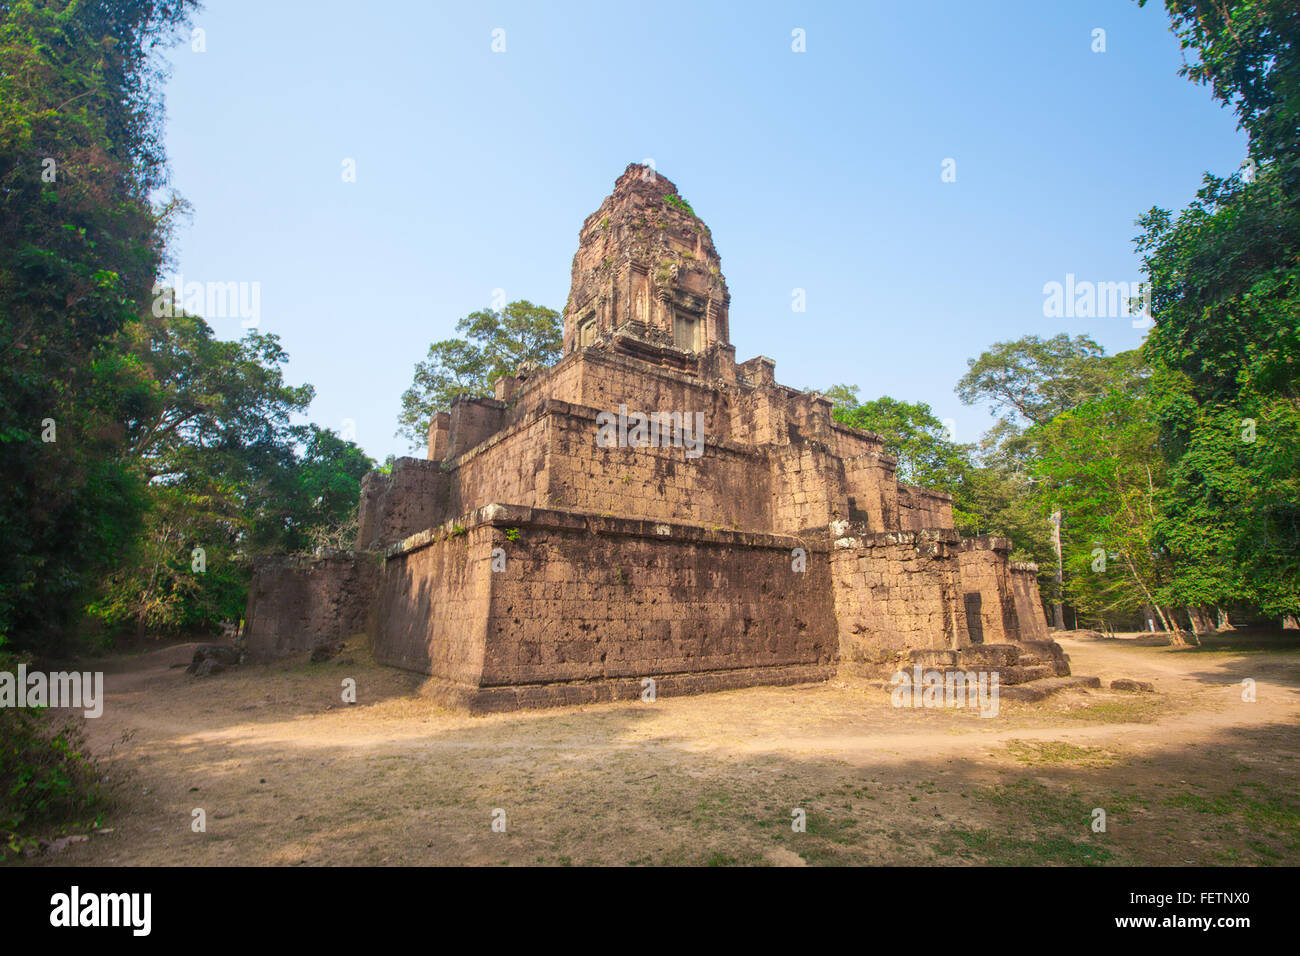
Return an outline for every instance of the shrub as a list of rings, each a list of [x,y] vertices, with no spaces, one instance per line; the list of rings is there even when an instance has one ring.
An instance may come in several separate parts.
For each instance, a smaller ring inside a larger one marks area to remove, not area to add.
[[[0,861],[30,842],[32,834],[57,827],[92,824],[107,803],[100,767],[87,751],[84,733],[75,718],[67,717],[60,721],[45,708],[0,707],[0,839]],[[16,671],[16,660],[0,655],[0,669]]]

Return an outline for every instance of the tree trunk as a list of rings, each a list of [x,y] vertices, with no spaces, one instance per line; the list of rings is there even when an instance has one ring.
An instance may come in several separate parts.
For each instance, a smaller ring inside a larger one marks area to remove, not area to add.
[[[1166,612],[1157,606],[1157,610],[1165,626],[1165,630],[1169,634],[1171,646],[1182,647],[1189,645],[1184,632],[1175,617],[1172,611]]]
[[[1230,621],[1228,612],[1222,608],[1216,607],[1217,619],[1217,630],[1222,631],[1228,631],[1236,629]]]
[[[1188,606],[1187,612],[1193,634],[1198,636],[1209,633],[1213,630],[1213,623],[1203,607],[1193,606]]]
[[[1289,614],[1283,616],[1282,626],[1284,630],[1300,630],[1300,620],[1298,620],[1296,615]]]
[[[1065,630],[1063,607],[1063,565],[1060,530],[1062,516],[1060,511],[1056,509],[1048,520],[1053,529],[1052,538],[1057,560],[1057,565],[1054,578],[1055,586],[1055,600],[1053,604],[1054,626],[1059,630]]]

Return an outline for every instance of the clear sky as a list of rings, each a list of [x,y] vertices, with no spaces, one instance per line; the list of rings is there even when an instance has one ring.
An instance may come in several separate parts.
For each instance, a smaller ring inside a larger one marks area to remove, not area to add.
[[[1245,138],[1205,90],[1176,75],[1182,58],[1161,3],[1069,0],[819,3],[486,3],[212,0],[196,19],[206,51],[176,46],[166,92],[172,185],[194,206],[174,248],[185,281],[260,283],[261,330],[277,333],[290,356],[288,379],[317,389],[310,419],[339,431],[351,419],[358,443],[375,459],[410,451],[394,434],[400,395],[431,342],[451,336],[458,318],[488,305],[495,289],[561,310],[579,230],[628,163],[652,159],[711,228],[731,294],[731,334],[740,361],[761,353],[775,359],[778,382],[803,388],[856,383],[864,395],[924,401],[956,424],[956,439],[973,442],[991,421],[985,411],[963,407],[952,391],[967,362],[992,343],[1029,334],[1088,333],[1113,352],[1140,344],[1130,317],[1045,318],[1044,283],[1138,281],[1134,218],[1153,205],[1178,208],[1192,198],[1204,171],[1229,174],[1245,159]],[[211,317],[220,338],[239,337],[239,319]],[[792,311],[794,289],[805,290],[806,312]],[[804,30],[806,53],[791,50],[795,29]],[[345,159],[355,160],[356,182],[342,181]],[[492,52],[495,29],[504,30],[505,52]],[[955,160],[955,182],[942,181],[946,159]],[[1105,52],[1093,52],[1096,28],[1105,30]]]

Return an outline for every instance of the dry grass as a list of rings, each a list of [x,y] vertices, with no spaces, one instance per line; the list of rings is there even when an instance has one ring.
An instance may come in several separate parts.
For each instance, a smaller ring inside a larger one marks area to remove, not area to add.
[[[37,862],[100,865],[177,864],[785,865],[790,864],[1300,864],[1297,813],[1300,696],[1291,680],[1295,650],[1192,652],[1131,644],[1066,640],[1076,672],[1155,681],[1157,695],[1072,691],[1037,705],[1006,701],[994,720],[968,710],[896,710],[886,691],[855,680],[473,718],[440,709],[418,693],[421,678],[379,666],[353,648],[341,663],[251,665],[199,682],[168,666],[188,653],[181,647],[116,662],[104,718],[87,722],[93,746],[118,742],[110,762],[120,785],[116,808],[103,823],[114,831]],[[1243,703],[1238,683],[1243,673],[1259,674],[1257,702]],[[359,703],[347,707],[339,697],[343,677],[356,679]],[[1094,808],[1107,810],[1108,831],[1094,834],[1089,824]],[[190,829],[195,808],[206,811],[206,833]],[[806,814],[804,833],[791,828],[795,809]],[[505,833],[490,826],[497,809],[505,812]]]

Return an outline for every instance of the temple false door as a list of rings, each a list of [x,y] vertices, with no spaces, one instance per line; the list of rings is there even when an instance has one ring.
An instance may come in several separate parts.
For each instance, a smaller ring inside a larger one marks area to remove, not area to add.
[[[984,644],[984,634],[982,616],[982,595],[978,592],[965,592],[964,601],[968,635],[972,644]]]
[[[679,313],[674,315],[673,326],[674,346],[685,351],[695,352],[699,351],[700,320],[696,317]]]

